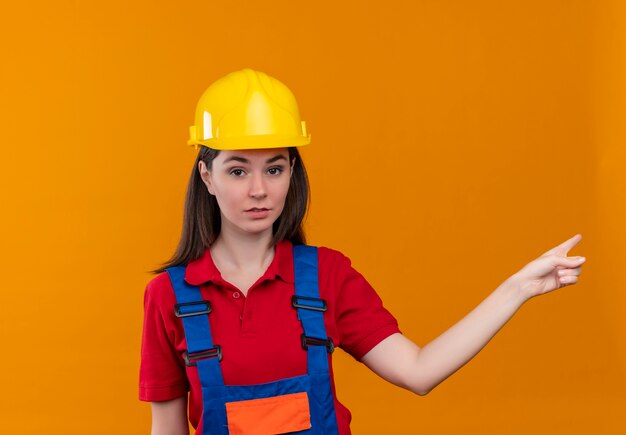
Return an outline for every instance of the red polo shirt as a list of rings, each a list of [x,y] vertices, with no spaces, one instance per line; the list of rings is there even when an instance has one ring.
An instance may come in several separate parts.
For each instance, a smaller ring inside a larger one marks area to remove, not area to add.
[[[202,257],[187,265],[185,279],[189,284],[200,286],[203,298],[211,301],[212,313],[208,316],[214,343],[220,344],[223,352],[221,367],[225,385],[243,385],[264,383],[305,374],[307,365],[306,352],[301,346],[300,337],[303,329],[291,304],[291,297],[294,293],[294,274],[291,242],[281,241],[276,246],[274,259],[266,271],[249,290],[246,297],[234,286],[222,278],[207,249]],[[201,390],[197,368],[185,366],[182,355],[186,347],[182,321],[174,316],[175,296],[167,273],[160,273],[147,284],[144,299],[144,322],[141,355],[139,398],[144,401],[165,401],[186,395],[189,390],[189,419],[193,427],[201,428],[202,405]],[[350,260],[338,251],[320,247],[318,253],[320,297],[327,301],[328,308],[324,316],[326,332],[336,345],[359,360],[380,341],[399,330],[396,319],[384,308],[381,300],[369,283],[351,265]],[[349,410],[336,400],[334,381],[332,387],[339,430],[342,435],[350,434],[349,424],[351,417]]]

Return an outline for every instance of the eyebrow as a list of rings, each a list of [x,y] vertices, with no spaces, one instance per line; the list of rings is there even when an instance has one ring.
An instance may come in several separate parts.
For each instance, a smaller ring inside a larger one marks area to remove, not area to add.
[[[229,162],[231,161],[235,161],[247,164],[251,164],[249,160],[243,157],[237,156],[232,156],[225,160],[224,164]],[[284,155],[280,154],[266,160],[266,163],[271,163],[275,162],[279,160],[283,160],[287,161],[286,157]]]

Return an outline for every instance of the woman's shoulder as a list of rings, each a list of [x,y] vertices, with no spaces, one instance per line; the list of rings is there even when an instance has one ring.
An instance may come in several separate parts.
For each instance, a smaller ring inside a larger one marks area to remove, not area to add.
[[[340,251],[336,249],[325,246],[318,246],[318,260],[320,267],[324,267],[330,269],[351,269],[351,262],[350,258]]]
[[[171,288],[171,282],[168,273],[165,271],[158,273],[149,280],[146,285],[146,288],[152,291],[160,291],[165,288]]]
[[[326,246],[321,245],[317,247],[319,255],[320,256],[324,256],[324,257],[341,259],[342,258],[348,258],[342,252],[336,249]]]
[[[166,301],[169,302],[175,298],[171,281],[167,272],[160,272],[148,281],[145,287],[145,293],[144,297],[145,301],[151,301],[161,303]]]

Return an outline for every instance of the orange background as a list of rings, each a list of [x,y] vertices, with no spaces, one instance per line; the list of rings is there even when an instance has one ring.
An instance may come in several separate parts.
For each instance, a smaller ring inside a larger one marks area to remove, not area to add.
[[[6,434],[148,434],[151,406],[137,400],[143,289],[151,276],[146,272],[168,258],[178,242],[184,192],[196,153],[185,145],[197,98],[212,81],[236,69],[252,67],[280,79],[294,91],[314,142],[303,151],[312,183],[312,206],[307,224],[310,243],[341,249],[373,284],[407,336],[422,347],[458,321],[509,276],[548,249],[580,232],[584,240],[569,254],[588,256],[581,282],[528,302],[473,361],[423,398],[388,384],[341,352],[334,353],[338,396],[352,410],[354,434],[485,434],[622,433],[625,427],[626,305],[622,267],[626,259],[626,187],[624,177],[626,126],[626,8],[622,1],[432,1],[339,2],[73,1],[12,3],[0,12],[0,106],[3,276],[2,280],[0,433]]]

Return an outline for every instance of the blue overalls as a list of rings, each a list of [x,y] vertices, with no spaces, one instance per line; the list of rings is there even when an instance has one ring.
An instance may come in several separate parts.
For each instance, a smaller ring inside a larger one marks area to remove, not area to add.
[[[296,244],[293,248],[295,291],[292,302],[303,328],[302,345],[307,352],[307,374],[267,383],[241,386],[225,385],[220,367],[221,357],[228,358],[227,350],[223,355],[221,345],[213,343],[208,316],[211,311],[210,302],[202,299],[199,287],[187,284],[184,280],[186,266],[177,266],[166,269],[170,277],[176,297],[175,314],[182,319],[187,346],[184,356],[187,366],[197,366],[202,390],[203,408],[203,435],[214,434],[225,435],[229,434],[254,435],[284,433],[297,433],[333,435],[338,433],[327,355],[334,350],[333,342],[326,334],[323,315],[326,310],[326,302],[319,298],[317,247]]]

